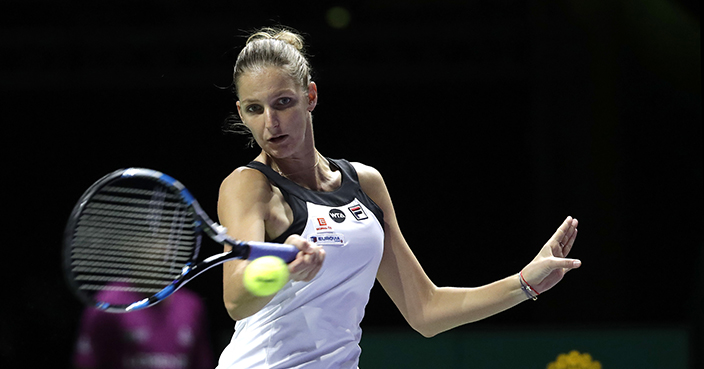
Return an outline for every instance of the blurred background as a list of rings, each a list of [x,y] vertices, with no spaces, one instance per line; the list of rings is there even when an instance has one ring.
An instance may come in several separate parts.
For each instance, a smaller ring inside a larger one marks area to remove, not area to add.
[[[148,167],[170,174],[188,186],[211,216],[215,216],[218,189],[222,178],[257,155],[241,137],[222,134],[221,124],[236,108],[229,87],[233,62],[250,29],[284,24],[305,33],[320,97],[314,116],[317,146],[323,155],[371,164],[384,174],[405,236],[436,285],[479,286],[517,272],[531,260],[567,214],[580,219],[580,235],[572,254],[584,263],[551,292],[499,315],[427,340],[411,330],[380,287],[374,287],[363,325],[361,368],[514,368],[543,367],[571,349],[589,353],[606,368],[702,368],[704,304],[703,169],[699,2],[690,0],[498,1],[414,0],[264,2],[166,0],[86,1],[3,0],[0,10],[0,94],[4,163],[3,177],[10,200],[5,207],[6,297],[0,307],[0,351],[4,367],[50,366],[69,369],[82,307],[65,287],[60,260],[63,227],[76,200],[91,183],[114,169],[133,166]],[[221,273],[213,270],[189,285],[206,303],[213,350],[217,355],[228,342],[234,328],[221,303]]]

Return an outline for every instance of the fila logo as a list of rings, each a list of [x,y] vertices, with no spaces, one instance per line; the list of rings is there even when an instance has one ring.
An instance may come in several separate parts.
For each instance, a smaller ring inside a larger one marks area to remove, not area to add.
[[[346,218],[345,214],[340,210],[338,209],[330,209],[329,214],[330,218],[337,223],[343,223]]]
[[[368,218],[368,217],[361,206],[359,205],[355,205],[348,208],[354,217],[358,220],[364,220]]]

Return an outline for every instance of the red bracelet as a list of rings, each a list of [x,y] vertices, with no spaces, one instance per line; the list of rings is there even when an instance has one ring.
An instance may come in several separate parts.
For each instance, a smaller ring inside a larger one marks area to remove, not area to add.
[[[536,293],[536,295],[537,295],[541,294],[527,282],[523,276],[521,270],[520,275],[520,276],[523,281],[532,291]]]

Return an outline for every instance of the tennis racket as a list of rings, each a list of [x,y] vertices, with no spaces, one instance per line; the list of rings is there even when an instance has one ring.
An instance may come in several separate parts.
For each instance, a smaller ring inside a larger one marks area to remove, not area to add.
[[[232,259],[253,259],[266,255],[279,256],[288,263],[296,257],[298,250],[295,246],[260,242],[246,242],[235,240],[228,236],[224,227],[212,221],[182,183],[167,175],[150,169],[131,168],[118,170],[103,177],[87,189],[73,209],[64,233],[63,266],[68,283],[79,299],[88,305],[109,312],[128,312],[150,307],[171,295],[186,283],[206,270]],[[198,258],[203,232],[218,243],[231,246],[231,251],[213,255],[199,262]]]

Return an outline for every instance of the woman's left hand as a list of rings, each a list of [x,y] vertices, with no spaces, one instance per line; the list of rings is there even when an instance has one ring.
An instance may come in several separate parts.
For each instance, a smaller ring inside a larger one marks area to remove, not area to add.
[[[578,231],[577,232],[578,220],[568,216],[535,258],[522,271],[522,277],[537,293],[542,293],[548,290],[557,284],[569,270],[577,268],[581,266],[581,261],[576,259],[570,259],[566,258],[571,250],[576,238]]]

